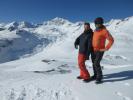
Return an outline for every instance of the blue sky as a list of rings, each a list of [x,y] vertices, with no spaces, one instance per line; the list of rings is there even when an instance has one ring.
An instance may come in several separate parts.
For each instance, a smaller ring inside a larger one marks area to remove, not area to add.
[[[100,16],[104,17],[106,21],[107,21],[113,18],[125,18],[131,16],[133,16],[133,0],[0,0],[0,22],[22,21],[27,21],[36,23],[40,23],[46,20],[49,20],[56,17],[61,17],[69,20],[73,22],[78,21],[92,21],[96,18],[94,17]]]

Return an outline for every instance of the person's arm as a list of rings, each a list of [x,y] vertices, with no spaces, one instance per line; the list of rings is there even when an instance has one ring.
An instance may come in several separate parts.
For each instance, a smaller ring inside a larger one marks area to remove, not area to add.
[[[88,42],[88,51],[91,52],[92,48],[92,42],[93,34],[94,33],[90,34],[87,42]]]
[[[107,41],[108,39],[108,43],[105,48],[105,49],[109,50],[113,44],[114,43],[114,39],[111,34],[107,31],[106,35]]]
[[[90,53],[91,53],[93,48],[92,47],[92,43],[93,33],[90,33],[90,35],[88,35],[86,42],[87,49],[86,60],[89,60]]]
[[[103,51],[106,51],[110,49],[114,42],[114,39],[112,36],[108,31],[106,32],[105,36],[108,41],[108,44],[106,45],[105,50],[103,50]],[[102,51],[102,50],[101,51]]]
[[[80,36],[75,40],[74,45],[77,50],[78,48],[78,47],[80,40]]]

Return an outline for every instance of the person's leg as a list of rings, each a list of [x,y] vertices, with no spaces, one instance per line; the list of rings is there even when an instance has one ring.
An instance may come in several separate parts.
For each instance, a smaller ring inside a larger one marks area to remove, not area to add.
[[[97,81],[101,81],[103,77],[102,72],[101,66],[100,63],[103,57],[104,52],[98,52],[100,51],[96,52],[95,51],[95,55],[96,57],[94,61],[94,65],[96,72],[96,79]]]
[[[96,57],[94,52],[91,52],[91,58],[92,64],[94,75],[91,77],[95,79],[97,75],[96,70],[96,68],[94,66],[94,61]]]
[[[87,69],[86,68],[85,63],[86,59],[85,55],[79,53],[78,58],[78,63],[80,70],[80,77],[82,77],[84,79],[89,79],[90,77],[90,75]]]

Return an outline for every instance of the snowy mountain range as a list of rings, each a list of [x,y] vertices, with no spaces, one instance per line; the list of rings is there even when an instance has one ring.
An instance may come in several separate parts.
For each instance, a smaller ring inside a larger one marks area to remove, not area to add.
[[[73,23],[65,19],[57,17],[49,21],[42,23],[44,24],[39,24],[39,25],[27,22],[14,22],[6,24],[0,24],[0,50],[1,48],[0,57],[1,58],[0,61],[1,63],[18,59],[22,57],[29,56],[32,54],[36,54],[37,52],[41,52],[40,50],[44,49],[46,46],[54,44],[56,45],[55,41],[56,42],[63,42],[62,44],[65,42],[71,41],[71,43],[69,44],[73,44],[74,39],[83,31],[83,22],[81,22]],[[133,17],[130,17],[123,20],[112,20],[109,22],[105,24],[108,28],[114,37],[117,38],[118,41],[119,39],[124,48],[126,44],[124,41],[129,42],[127,45],[129,45],[129,43],[132,47],[132,43],[133,39],[131,35],[132,35],[133,29],[132,30],[133,22]],[[92,23],[91,25],[94,30],[94,26]],[[69,49],[72,49],[73,47],[72,48],[73,45],[68,45],[72,47]],[[39,49],[38,47],[39,45]]]
[[[133,17],[129,17],[124,19],[113,19],[106,23],[105,25],[114,38],[115,40],[114,44],[110,51],[105,53],[104,58],[102,62],[103,68],[105,75],[105,81],[104,85],[97,86],[92,82],[88,85],[75,79],[75,78],[79,71],[77,67],[77,58],[78,50],[75,50],[74,45],[73,46],[75,40],[83,31],[83,26],[84,22],[76,22],[74,23],[62,18],[57,17],[49,21],[46,21],[41,24],[35,24],[27,22],[23,22],[1,23],[0,26],[0,90],[0,100],[88,100],[89,97],[92,100],[113,100],[111,99],[120,100],[132,100],[133,96],[131,95],[133,88],[133,59],[133,35],[132,37],[133,29]],[[90,59],[86,64],[91,74],[92,74],[92,67]],[[93,23],[91,23],[92,30],[96,29],[95,28]],[[97,93],[96,97],[93,93]]]

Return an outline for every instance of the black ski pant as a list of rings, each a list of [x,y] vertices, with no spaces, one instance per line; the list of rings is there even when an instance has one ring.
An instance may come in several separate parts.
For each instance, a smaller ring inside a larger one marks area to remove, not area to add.
[[[103,78],[102,69],[100,63],[103,57],[104,53],[105,52],[97,51],[95,52],[91,52],[91,59],[93,64],[94,78],[95,76],[97,80],[101,80]]]

